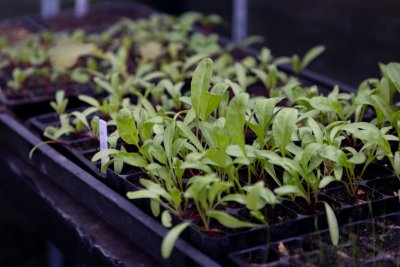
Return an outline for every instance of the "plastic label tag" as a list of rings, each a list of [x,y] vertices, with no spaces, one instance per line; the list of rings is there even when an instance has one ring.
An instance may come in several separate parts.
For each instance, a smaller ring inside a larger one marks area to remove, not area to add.
[[[104,150],[108,148],[108,140],[107,125],[106,121],[105,121],[101,119],[99,121],[99,135],[100,147],[100,151]],[[106,156],[101,159],[101,163],[102,165],[108,160]]]

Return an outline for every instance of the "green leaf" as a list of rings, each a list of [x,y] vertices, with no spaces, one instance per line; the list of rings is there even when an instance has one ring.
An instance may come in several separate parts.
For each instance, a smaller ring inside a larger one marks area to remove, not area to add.
[[[338,163],[341,165],[348,167],[349,165],[346,154],[340,149],[338,147],[330,145],[326,145],[324,144],[321,148],[319,152],[319,155],[322,157]]]
[[[389,63],[386,67],[386,73],[391,82],[392,82],[398,91],[400,92],[400,63],[396,63],[392,62],[393,63]]]
[[[212,149],[207,150],[205,154],[205,157],[213,162],[213,163],[219,167],[223,168],[227,168],[228,166],[232,164],[232,159],[224,152],[216,149],[210,148]]]
[[[320,128],[317,123],[312,117],[308,117],[308,121],[307,119],[308,124],[312,130],[314,134],[315,139],[317,143],[322,144],[323,142],[323,134]]]
[[[90,96],[86,95],[80,95],[78,96],[79,100],[80,100],[94,107],[99,107],[100,105],[98,101],[94,98]]]
[[[342,107],[337,99],[334,99],[322,96],[316,96],[312,98],[311,97],[310,102],[311,106],[316,109],[325,112],[333,112],[339,115],[339,117],[343,119],[344,117],[343,111]]]
[[[112,94],[114,93],[114,89],[111,85],[111,84],[103,80],[98,77],[95,77],[94,80],[94,82],[109,93]]]
[[[285,185],[279,187],[274,190],[275,193],[280,196],[294,194],[295,196],[299,196],[304,198],[307,199],[307,198],[304,194],[300,189],[299,187],[292,185]]]
[[[274,205],[278,203],[279,201],[275,194],[269,189],[270,188],[265,187],[261,190],[261,197],[270,205]]]
[[[325,176],[324,178],[323,176],[323,180],[322,178],[319,184],[319,188],[322,189],[332,182],[337,181],[335,177],[331,176]]]
[[[208,55],[202,54],[197,54],[188,58],[187,58],[185,62],[182,70],[185,72],[195,64],[206,57]]]
[[[228,182],[218,181],[214,182],[213,182],[211,186],[206,189],[208,189],[207,196],[208,203],[213,204],[218,202],[216,201],[219,201],[221,194],[222,194],[228,190],[231,186],[232,188],[232,184]]]
[[[234,93],[234,95],[239,95],[241,93],[245,92],[243,88],[238,84],[229,80],[230,79],[226,79],[225,82],[232,90]]]
[[[251,72],[253,72],[258,78],[266,87],[268,87],[267,82],[267,74],[264,70],[258,69],[253,68],[252,70],[251,68]]]
[[[251,223],[242,221],[224,212],[220,211],[212,210],[210,210],[206,212],[208,216],[215,219],[224,226],[230,228],[237,228],[252,227],[256,227],[259,225]]]
[[[92,157],[91,161],[94,162],[99,161],[101,158],[106,157],[113,154],[116,154],[121,151],[114,149],[105,149],[103,150],[102,150],[98,152]]]
[[[124,108],[119,111],[117,115],[116,122],[118,133],[120,136],[126,143],[131,144],[138,146],[139,137],[138,136],[138,132],[135,121],[129,109],[125,108]]]
[[[292,64],[293,70],[296,75],[300,74],[301,68],[301,61],[299,56],[297,55],[293,55],[292,58]]]
[[[280,149],[282,154],[285,154],[287,144],[291,141],[291,138],[297,127],[296,122],[298,115],[298,110],[293,108],[282,108],[278,113],[275,118],[273,122],[272,131],[273,136],[276,143]]]
[[[70,114],[74,116],[78,119],[78,121],[82,122],[83,125],[88,129],[90,129],[90,127],[86,117],[83,113],[78,111],[75,111]]]
[[[375,109],[377,118],[379,123],[383,124],[386,120],[390,119],[393,113],[392,109],[391,109],[389,104],[384,101],[380,96],[376,95],[359,94],[355,100],[355,103],[360,105],[361,104],[365,104],[370,105]]]
[[[323,145],[324,144],[316,143],[309,143],[302,152],[301,155],[301,163],[303,167],[303,168],[307,168],[309,171],[313,171],[316,166],[308,166],[310,165],[314,165],[310,163],[313,161],[311,160],[317,157],[320,150],[322,149]]]
[[[213,124],[206,122],[201,122],[200,124],[200,128],[203,136],[209,147],[213,148],[217,148],[220,150],[224,151],[227,146],[228,146],[230,141],[225,132],[223,128],[218,125]]]
[[[325,47],[320,45],[321,46],[317,46],[310,49],[304,56],[301,63],[301,69],[303,69],[307,67],[311,62],[312,61],[321,54],[325,51]]]
[[[165,128],[164,133],[163,140],[165,151],[165,153],[170,163],[172,162],[172,151],[173,141],[175,130],[175,125],[176,124],[172,123]]]
[[[259,124],[265,133],[267,131],[273,116],[273,112],[276,105],[281,99],[277,98],[258,98],[255,103],[254,107],[255,115],[256,116],[259,123]]]
[[[227,130],[229,136],[232,140],[234,142],[241,148],[245,156],[247,156],[245,145],[244,131],[245,121],[245,117],[248,106],[249,95],[246,93],[240,93],[233,98],[230,103],[227,110],[226,118],[226,122],[225,126]]]
[[[152,154],[151,155],[161,163],[167,165],[167,156],[166,151],[161,145],[154,142],[150,145],[148,152]]]
[[[228,145],[225,150],[226,153],[231,156],[239,158],[241,157],[245,157],[245,154],[243,153],[243,149],[241,148],[237,145]],[[252,158],[255,157],[255,153],[256,149],[253,146],[249,145],[245,145],[245,149],[247,156]]]
[[[366,160],[366,156],[362,151],[360,152],[355,151],[355,148],[354,151],[353,150],[351,156],[352,155],[348,160],[350,163],[357,164],[363,164]],[[352,150],[354,149],[350,148],[350,150]]]
[[[324,204],[327,218],[329,230],[330,235],[332,244],[336,246],[339,242],[339,232],[338,223],[335,215],[332,209],[327,202],[323,202]]]
[[[159,184],[147,179],[141,178],[140,181],[141,184],[148,190],[157,195],[161,196],[166,199],[169,200],[169,195],[167,191]]]
[[[221,100],[222,96],[217,94],[211,93],[207,91],[203,91],[201,94],[200,101],[200,117],[202,120],[206,120],[211,113],[217,108]]]
[[[261,197],[261,194],[264,188],[264,181],[260,181],[253,185],[248,188],[248,192],[246,196],[246,207],[250,210],[258,210],[262,209],[265,205],[266,204]]]
[[[132,152],[120,151],[117,154],[118,159],[122,160],[124,163],[141,168],[142,168],[146,167],[148,163],[147,162],[142,156],[137,153]]]
[[[185,139],[179,138],[175,140],[172,147],[172,157],[174,157],[184,149],[186,144],[187,144],[187,140]]]
[[[192,106],[198,118],[200,115],[201,95],[203,91],[207,91],[210,85],[212,74],[213,66],[213,62],[210,58],[206,58],[201,61],[194,71],[191,83],[191,100]]]
[[[396,151],[394,155],[394,163],[393,167],[395,172],[398,177],[400,177],[400,152],[398,151]]]
[[[207,198],[204,194],[205,190],[204,189],[211,184],[215,182],[218,182],[218,180],[215,175],[216,174],[208,174],[210,175],[200,176],[193,176],[190,180],[188,186],[189,186],[185,193],[185,197],[190,198],[197,200],[201,198]]]
[[[245,69],[242,64],[236,62],[235,67],[237,79],[239,83],[239,84],[242,88],[246,88],[247,84],[246,70]]]
[[[343,129],[350,132],[357,138],[361,139],[366,145],[375,144],[379,146],[383,151],[386,155],[390,155],[392,153],[391,150],[390,145],[384,134],[374,125],[370,123],[363,122],[359,122],[357,123],[353,123],[349,125],[343,126],[342,130]],[[363,130],[359,130],[359,128],[361,129]]]
[[[127,198],[132,199],[154,199],[159,200],[159,195],[156,194],[148,190],[137,190],[139,191],[135,191],[129,192],[127,194]]]
[[[68,104],[69,100],[64,98],[65,96],[65,92],[62,90],[58,90],[56,93],[55,97],[56,101],[51,101],[50,104],[53,108],[58,114],[63,114],[65,111]]]
[[[161,249],[161,253],[163,258],[165,259],[169,257],[171,255],[174,245],[182,232],[189,226],[191,225],[191,222],[183,222],[179,224],[178,224],[167,233],[162,242]]]
[[[231,195],[227,195],[222,198],[222,202],[229,202],[231,201],[236,202],[241,204],[246,205],[246,196],[241,194],[229,194]]]
[[[158,217],[160,213],[160,204],[159,200],[155,199],[150,199],[150,206],[152,214],[154,217]]]
[[[182,123],[183,122],[178,121],[176,124],[177,126],[185,137],[200,151],[202,151],[204,150],[199,140],[193,133],[189,127]]]
[[[163,225],[163,226],[168,228],[172,227],[172,217],[169,211],[167,210],[163,211],[163,212],[161,216],[161,221]]]

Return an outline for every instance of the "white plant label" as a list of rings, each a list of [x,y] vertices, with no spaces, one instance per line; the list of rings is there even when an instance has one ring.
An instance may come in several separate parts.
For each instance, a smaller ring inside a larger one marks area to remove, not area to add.
[[[104,150],[108,148],[108,143],[107,124],[105,120],[100,119],[99,122],[99,135],[100,147],[100,151]],[[103,165],[107,160],[107,157],[103,157],[101,160],[101,164]]]

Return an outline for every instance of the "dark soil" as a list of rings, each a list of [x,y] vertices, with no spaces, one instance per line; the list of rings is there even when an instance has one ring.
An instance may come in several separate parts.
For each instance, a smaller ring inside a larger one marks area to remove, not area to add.
[[[291,211],[280,205],[276,205],[275,208],[272,207],[268,205],[261,210],[261,211],[269,225],[277,224],[285,222],[296,218],[296,214]],[[253,223],[259,223],[261,222],[252,217],[248,209],[244,208],[239,211],[239,216],[245,221],[249,221]]]
[[[72,142],[70,146],[72,148],[75,150],[84,152],[89,150],[93,151],[94,149],[95,151],[99,149],[99,141],[96,139],[90,138],[86,138],[88,139],[78,141],[76,142]]]
[[[108,8],[93,8],[92,11],[85,16],[81,18],[75,18],[71,13],[66,13],[56,18],[52,19],[38,19],[38,22],[44,25],[48,29],[54,31],[71,31],[77,28],[81,28],[88,32],[99,32],[103,30],[120,19],[124,17],[135,19],[147,17],[149,14],[149,10],[136,8],[121,8],[123,7],[113,8],[112,6],[108,6]]]
[[[25,83],[24,88],[16,91],[10,88],[5,88],[7,89],[1,91],[2,96],[7,100],[4,101],[17,102],[30,100],[41,101],[47,101],[54,98],[55,92],[61,88],[65,91],[65,96],[73,96],[79,94],[84,94],[93,95],[94,89],[90,89],[90,87],[76,83],[68,82],[69,83],[57,84],[50,84],[45,87],[41,86],[31,85]]]
[[[96,153],[96,151],[92,151],[90,152],[85,152],[83,155],[84,157],[90,161],[91,161],[91,160]]]
[[[224,226],[213,220],[212,219],[208,230],[205,229],[203,225],[200,224],[198,227],[195,227],[196,230],[201,232],[201,233],[213,238],[219,238],[224,237],[230,234],[246,231],[245,230],[249,228],[240,228],[238,229],[228,228]]]
[[[11,43],[17,42],[26,38],[26,37],[32,33],[29,29],[20,23],[17,22],[17,23],[13,25],[12,23],[1,23],[0,26],[0,36],[7,38]]]
[[[390,196],[394,196],[400,189],[400,182],[398,178],[396,177],[389,177],[385,178],[382,178],[371,181],[367,183],[368,186],[385,195]]]
[[[275,252],[276,251],[269,249],[269,250],[258,248],[260,249],[250,251],[250,252],[241,255],[241,258],[243,261],[251,263],[251,266],[263,266],[263,264],[277,261],[281,258],[280,257],[279,253]],[[279,264],[275,265],[278,266],[278,265]]]
[[[284,206],[285,206],[289,208],[297,213],[301,215],[315,215],[322,214],[325,210],[323,203],[318,203],[315,205],[313,204],[309,205],[305,200],[297,197],[295,201],[283,201]],[[335,206],[334,204],[332,208],[336,207]]]
[[[348,234],[349,238],[352,240],[355,247],[365,247],[369,252],[368,254],[364,254],[364,259],[366,255],[372,259],[377,258],[386,259],[399,262],[400,258],[400,226],[399,222],[400,218],[398,215],[397,217],[378,219],[373,223],[363,223],[357,224],[344,228],[343,232]]]
[[[56,123],[59,127],[59,118],[58,114],[54,113],[52,113],[45,116],[41,116],[37,118],[37,121],[47,126],[48,125],[56,125]]]
[[[400,263],[400,214],[397,214],[376,219],[373,223],[364,221],[346,226],[341,229],[340,242],[337,247],[331,245],[329,233],[325,232],[310,234],[301,237],[275,242],[270,245],[246,252],[240,255],[241,259],[251,264],[251,266],[395,266]]]
[[[140,182],[140,179],[143,178],[148,178],[146,174],[142,172],[138,172],[137,174],[133,174],[128,176],[125,178],[131,188],[130,190],[132,191],[140,189],[143,189],[143,187]],[[122,177],[121,179],[123,179]]]
[[[393,171],[389,169],[381,164],[377,164],[379,163],[378,162],[370,164],[364,172],[362,179],[365,180],[369,180],[378,178],[385,177],[393,175]],[[360,167],[356,167],[356,174],[357,172],[359,173],[361,172],[361,168]]]
[[[341,245],[335,247],[331,245],[328,233],[306,235],[304,238],[298,238],[287,241],[278,242],[273,245],[273,249],[281,255],[281,261],[290,265],[288,266],[357,266],[358,262],[351,258],[347,252],[345,247]]]
[[[374,201],[381,199],[382,199],[382,196],[378,193],[376,191],[372,191],[368,188],[361,186],[360,185],[356,192],[356,196],[351,196],[345,189],[344,187],[335,188],[327,191],[324,193],[335,201],[343,206],[357,206],[361,205],[366,204],[369,202]]]
[[[359,266],[360,263],[352,259],[346,254],[332,247],[326,246],[321,251],[317,251],[293,256],[288,259],[290,266],[305,266],[309,267],[314,266],[330,266],[334,267],[339,266],[355,266],[353,267]]]

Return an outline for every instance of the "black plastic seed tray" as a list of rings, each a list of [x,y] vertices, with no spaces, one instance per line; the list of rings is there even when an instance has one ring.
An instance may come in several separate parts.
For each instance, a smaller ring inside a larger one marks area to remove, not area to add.
[[[11,116],[3,112],[0,116],[0,131],[2,135],[0,142],[1,146],[7,149],[29,163],[50,178],[57,184],[63,187],[66,191],[116,229],[133,242],[144,249],[161,263],[170,266],[220,266],[217,263],[184,240],[178,240],[170,258],[166,260],[161,257],[160,252],[160,248],[161,242],[167,231],[163,226],[154,219],[143,212],[113,190],[109,188],[84,170],[72,162],[48,145],[44,145],[37,149],[31,160],[28,157],[30,151],[34,145],[38,144],[41,141],[25,127]]]
[[[281,240],[274,242],[268,242],[260,246],[232,253],[229,257],[231,261],[231,266],[238,266],[242,267],[260,265],[268,267],[287,266],[398,266],[400,259],[400,212],[398,212],[376,217],[372,217],[368,220],[361,221],[345,225],[340,230],[339,246],[332,246],[328,231],[320,231],[309,234]]]

